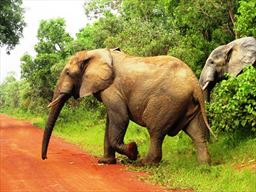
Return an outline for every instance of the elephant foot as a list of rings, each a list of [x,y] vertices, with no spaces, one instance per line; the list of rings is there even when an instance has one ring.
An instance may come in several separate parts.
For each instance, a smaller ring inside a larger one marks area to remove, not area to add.
[[[202,165],[206,164],[211,165],[211,159],[209,154],[208,153],[205,155],[200,155],[197,157],[198,161],[199,164]]]
[[[98,160],[99,165],[100,164],[116,164],[116,159],[114,158],[108,157],[104,157]]]
[[[208,151],[206,144],[203,143],[203,146],[200,142],[199,144],[197,143],[196,142],[197,150],[197,159],[199,164],[209,164],[210,166],[211,162],[211,157]]]
[[[132,142],[126,145],[125,146],[125,150],[124,150],[127,157],[132,160],[136,160],[138,156],[138,152],[137,145],[135,142]]]
[[[140,166],[149,165],[158,165],[160,163],[161,159],[161,157],[150,158],[146,157],[145,158],[141,160],[139,164]]]

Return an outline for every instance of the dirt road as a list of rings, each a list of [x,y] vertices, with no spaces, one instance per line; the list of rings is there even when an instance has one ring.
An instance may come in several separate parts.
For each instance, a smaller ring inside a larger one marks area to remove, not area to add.
[[[0,169],[1,173],[0,178],[0,192],[12,191],[19,192],[38,192],[42,191],[47,192],[53,192],[57,191],[66,192],[76,192],[83,191],[98,192],[105,191],[124,192],[129,191],[133,192],[140,191],[163,191],[159,187],[143,183],[138,180],[139,173],[131,172],[127,171],[123,165],[98,165],[96,158],[90,156],[76,146],[69,144],[58,138],[52,137],[47,160],[43,161],[40,157],[41,143],[43,132],[44,131],[32,125],[28,122],[16,120],[5,115],[0,115]]]

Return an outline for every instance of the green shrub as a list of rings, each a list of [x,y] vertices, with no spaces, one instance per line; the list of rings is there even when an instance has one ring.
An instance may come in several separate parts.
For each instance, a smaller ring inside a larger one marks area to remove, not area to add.
[[[236,77],[230,77],[226,80],[222,81],[219,85],[217,85],[212,94],[212,102],[208,104],[209,119],[211,123],[212,127],[218,131],[232,133],[238,131],[247,135],[256,135],[256,73],[256,69],[250,65],[249,67],[245,68],[243,73]]]

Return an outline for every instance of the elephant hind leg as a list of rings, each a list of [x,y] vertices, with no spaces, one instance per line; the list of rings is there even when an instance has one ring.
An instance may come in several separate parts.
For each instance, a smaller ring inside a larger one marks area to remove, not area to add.
[[[172,101],[170,98],[163,96],[163,98],[158,97],[151,100],[148,104],[143,114],[143,119],[149,132],[150,138],[150,144],[148,152],[146,156],[141,162],[143,164],[156,164],[160,162],[162,158],[162,144],[164,139],[167,134],[171,136],[175,135],[180,131],[179,127],[175,128],[174,126],[177,121],[181,118],[184,113],[185,109],[184,107],[187,103],[182,100],[177,100],[175,104],[176,105],[172,105]]]
[[[148,152],[146,156],[141,160],[141,164],[144,165],[148,165],[157,164],[161,161],[162,157],[162,145],[165,135],[163,134],[157,133],[153,133],[155,134],[150,134],[150,144]]]
[[[197,151],[197,157],[198,161],[200,164],[205,163],[211,164],[211,160],[210,155],[208,151],[207,142],[209,134],[209,131],[206,126],[203,120],[203,118],[201,112],[198,112],[196,116],[192,119],[188,126],[184,129],[185,133],[188,134],[193,141],[196,147]]]

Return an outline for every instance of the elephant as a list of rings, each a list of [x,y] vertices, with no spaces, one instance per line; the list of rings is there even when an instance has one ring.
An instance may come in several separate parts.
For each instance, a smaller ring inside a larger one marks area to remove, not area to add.
[[[147,128],[150,136],[150,144],[147,155],[137,163],[144,165],[158,164],[162,158],[162,144],[166,135],[171,136],[176,136],[181,129],[193,140],[197,150],[197,158],[200,163],[210,163],[211,160],[207,145],[211,130],[208,123],[204,106],[204,97],[197,78],[189,67],[179,59],[171,56],[137,57],[128,55],[118,49],[97,49],[88,51],[84,50],[76,53],[69,60],[61,73],[56,86],[53,97],[52,102],[47,106],[51,108],[45,128],[42,144],[42,159],[47,159],[47,149],[54,125],[63,106],[68,99],[73,96],[75,99],[91,95],[95,96],[97,100],[103,103],[106,108],[106,124],[104,140],[104,156],[98,160],[98,163],[105,164],[116,164],[115,152],[125,155],[130,159],[135,161],[138,157],[138,150],[136,142],[124,143],[124,137],[130,120],[142,126]]]
[[[251,64],[255,66],[256,64],[256,41],[254,37],[246,37],[237,39],[225,45],[222,45],[213,50],[206,61],[206,62],[201,73],[199,81],[203,91],[206,101],[210,101],[210,93],[214,87],[216,83],[224,79],[224,73],[228,73],[234,76],[239,75],[244,67]]]

